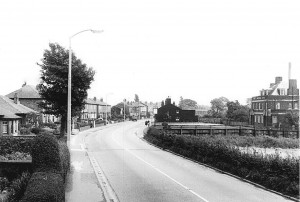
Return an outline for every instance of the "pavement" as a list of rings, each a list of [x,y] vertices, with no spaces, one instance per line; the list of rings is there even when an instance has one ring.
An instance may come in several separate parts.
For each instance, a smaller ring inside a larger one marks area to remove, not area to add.
[[[89,202],[89,201],[94,202],[103,202],[107,201],[105,199],[103,190],[97,178],[89,157],[87,152],[85,148],[84,139],[86,135],[96,129],[95,128],[80,132],[77,130],[72,131],[72,135],[70,139],[71,168],[71,170],[67,178],[65,190],[65,202],[80,202],[84,201]]]

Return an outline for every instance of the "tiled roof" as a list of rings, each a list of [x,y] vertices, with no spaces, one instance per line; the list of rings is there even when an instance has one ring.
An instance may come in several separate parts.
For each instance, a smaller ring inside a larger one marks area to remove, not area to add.
[[[99,100],[94,101],[96,100],[89,98],[84,101],[88,104],[92,104],[105,106],[106,105],[110,106],[111,105],[107,104],[106,103]]]
[[[15,104],[12,100],[5,96],[0,96],[0,107],[1,111],[8,113],[17,114],[24,114],[31,113],[31,112],[35,113],[37,112],[21,104]]]
[[[22,99],[22,98],[41,99],[41,97],[38,92],[36,88],[34,86],[30,85],[26,85],[21,88],[15,91],[10,93],[7,95],[6,96],[12,99],[14,98],[16,92],[18,95],[18,97]]]
[[[21,117],[16,115],[13,113],[5,109],[1,108],[0,109],[0,118],[9,119],[20,119]]]

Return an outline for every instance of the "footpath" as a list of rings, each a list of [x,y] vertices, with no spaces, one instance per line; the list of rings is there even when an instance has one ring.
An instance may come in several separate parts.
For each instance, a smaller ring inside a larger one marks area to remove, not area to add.
[[[70,142],[71,165],[71,169],[69,174],[67,178],[65,190],[65,196],[66,202],[80,202],[84,201],[89,202],[103,202],[107,201],[105,199],[103,190],[100,185],[98,181],[84,144],[84,139],[86,134],[94,131],[100,128],[94,128],[80,132],[77,129],[71,132],[75,135],[71,135]]]

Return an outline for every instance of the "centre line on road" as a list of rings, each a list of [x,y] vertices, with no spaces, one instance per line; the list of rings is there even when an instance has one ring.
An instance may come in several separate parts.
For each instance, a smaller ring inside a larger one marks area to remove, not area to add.
[[[132,152],[128,149],[126,148],[122,145],[113,137],[112,136],[113,141],[120,146],[126,151],[138,159],[151,167],[155,170],[168,178],[185,189],[188,190],[188,191],[202,200],[206,202],[210,202],[208,200],[204,198],[194,191],[181,183],[175,179],[165,173],[151,164],[140,157]]]

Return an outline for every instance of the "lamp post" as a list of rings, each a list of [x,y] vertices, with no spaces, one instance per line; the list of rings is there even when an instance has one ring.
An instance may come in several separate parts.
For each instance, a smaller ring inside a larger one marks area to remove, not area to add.
[[[71,127],[71,76],[72,58],[71,40],[71,39],[77,35],[84,32],[89,31],[90,31],[93,33],[100,33],[104,31],[102,30],[98,30],[86,29],[88,30],[83,30],[69,37],[69,59],[68,76],[68,91],[67,114],[67,142],[68,148],[70,145]]]
[[[105,112],[105,126],[107,123],[107,97],[108,95],[112,95],[114,93],[110,93],[106,94],[106,99],[105,103],[106,101],[105,105],[106,103]]]
[[[124,123],[125,121],[125,114],[126,110],[125,105],[126,99],[124,99],[124,113],[123,111],[124,115]]]

